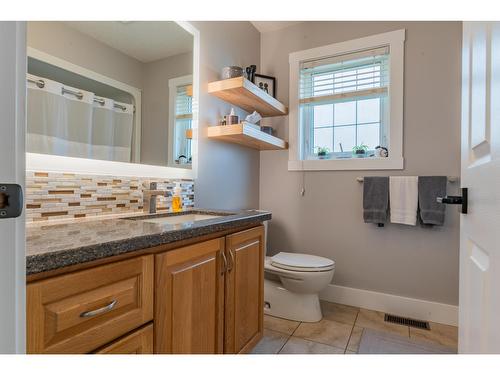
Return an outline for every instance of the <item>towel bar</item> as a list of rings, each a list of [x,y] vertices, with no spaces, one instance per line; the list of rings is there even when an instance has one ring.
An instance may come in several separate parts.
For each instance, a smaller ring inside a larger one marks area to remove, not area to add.
[[[448,182],[453,183],[458,181],[459,179],[459,177],[455,176],[448,176]],[[364,178],[359,176],[355,179],[359,182],[362,183],[364,180]]]

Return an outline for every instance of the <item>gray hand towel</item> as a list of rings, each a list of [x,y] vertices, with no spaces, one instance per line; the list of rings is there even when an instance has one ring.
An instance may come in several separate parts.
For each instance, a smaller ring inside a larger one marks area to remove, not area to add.
[[[423,225],[438,225],[442,226],[444,224],[445,214],[445,205],[437,202],[435,198],[446,196],[447,184],[447,176],[420,176],[418,180],[418,189],[419,201],[420,219]]]
[[[363,217],[365,223],[384,223],[387,221],[388,213],[389,191],[389,177],[364,177],[363,186]]]

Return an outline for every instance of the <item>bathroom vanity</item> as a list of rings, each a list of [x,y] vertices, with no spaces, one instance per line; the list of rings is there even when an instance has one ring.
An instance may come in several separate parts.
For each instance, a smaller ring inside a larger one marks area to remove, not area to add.
[[[190,210],[179,213],[153,214],[173,211],[177,197],[185,208],[195,207],[194,184],[199,170],[197,149],[200,87],[199,30],[187,23],[165,22],[32,22],[28,23],[26,210],[27,234],[26,257],[27,353],[239,353],[248,351],[261,339],[263,330],[264,236],[262,222],[271,219],[270,213],[258,211],[231,212]],[[141,46],[141,57],[124,48],[124,44]],[[149,35],[164,39],[161,44],[150,43]],[[67,47],[62,55],[58,49],[61,45]],[[63,40],[48,37],[55,34]],[[94,38],[97,30],[102,38]]]
[[[202,353],[248,353],[263,335],[263,295],[264,231],[262,222],[271,218],[271,213],[259,211],[226,212],[193,210],[178,214],[134,215],[124,218],[85,220],[62,224],[27,227],[27,353],[135,353],[139,354]]]

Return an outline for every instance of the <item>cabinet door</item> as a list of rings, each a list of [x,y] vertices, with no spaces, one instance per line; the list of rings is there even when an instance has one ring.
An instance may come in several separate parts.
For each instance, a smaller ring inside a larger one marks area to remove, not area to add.
[[[203,353],[214,354],[223,352],[224,282],[224,238],[219,238],[156,255],[155,264],[156,283],[155,294],[155,353],[192,354]]]
[[[225,283],[225,330],[224,353],[238,353],[249,352],[261,338],[263,331],[263,288],[264,278],[263,274],[264,258],[264,251],[263,247],[264,235],[263,226],[230,235],[226,237],[226,256],[228,260],[228,266]]]
[[[120,339],[96,352],[96,354],[153,354],[153,324],[149,324],[149,325]]]

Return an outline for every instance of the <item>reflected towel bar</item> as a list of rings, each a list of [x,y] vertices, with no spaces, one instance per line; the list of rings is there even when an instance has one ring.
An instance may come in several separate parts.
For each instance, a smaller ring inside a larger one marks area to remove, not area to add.
[[[448,176],[448,182],[453,183],[458,181],[459,179],[459,177],[455,176]],[[364,177],[361,177],[359,176],[355,179],[359,182],[362,183],[364,181]]]

